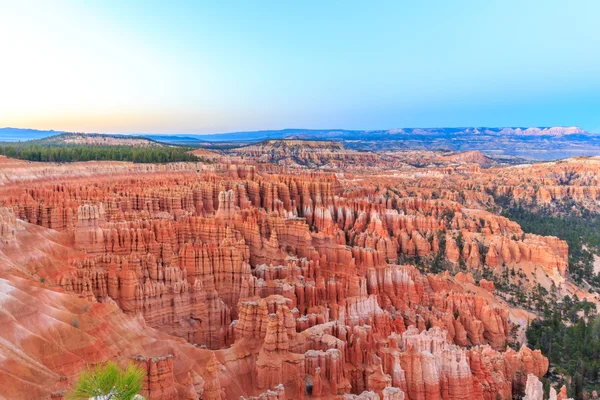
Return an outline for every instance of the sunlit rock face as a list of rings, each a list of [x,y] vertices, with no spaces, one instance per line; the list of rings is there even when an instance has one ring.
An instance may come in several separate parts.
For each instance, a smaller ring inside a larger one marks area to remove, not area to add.
[[[569,248],[558,238],[524,234],[519,225],[494,213],[490,190],[529,201],[501,166],[490,170],[472,164],[484,161],[477,153],[445,160],[443,166],[416,168],[373,153],[361,154],[334,148],[312,154],[309,149],[295,148],[293,155],[302,164],[308,159],[322,169],[294,168],[255,162],[265,151],[246,149],[244,162],[223,156],[226,163],[150,165],[119,163],[76,163],[69,167],[1,160],[11,179],[0,178],[0,284],[1,292],[0,395],[7,398],[60,398],[86,364],[115,360],[123,365],[132,360],[148,370],[142,394],[150,399],[420,399],[511,399],[514,387],[527,387],[526,396],[538,396],[537,380],[547,372],[549,362],[543,355],[524,346],[517,351],[507,347],[514,321],[523,320],[523,311],[512,309],[497,294],[493,281],[473,278],[486,270],[499,275],[513,269],[530,278],[529,284],[564,288]],[[581,177],[569,192],[576,199],[595,198],[589,164],[583,162]],[[562,191],[548,188],[551,200],[560,199]],[[464,270],[455,276],[446,270],[454,265]],[[383,159],[381,170],[364,165]],[[544,192],[534,201],[544,201]]]

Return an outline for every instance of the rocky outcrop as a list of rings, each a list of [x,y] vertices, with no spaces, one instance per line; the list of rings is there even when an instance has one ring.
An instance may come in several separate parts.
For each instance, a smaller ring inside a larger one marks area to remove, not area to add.
[[[137,356],[133,358],[146,372],[145,379],[143,384],[142,395],[149,399],[157,399],[168,400],[180,398],[177,392],[174,373],[173,356],[169,355],[164,357],[155,357],[147,358],[143,356]]]
[[[538,377],[532,374],[528,374],[527,378],[524,400],[543,400],[543,387],[541,382]]]
[[[17,226],[17,221],[15,216],[11,209],[4,207],[0,207],[0,241],[8,242],[14,239],[16,234]]]
[[[221,370],[221,365],[216,358],[215,354],[211,353],[210,359],[205,368],[205,371],[203,376],[205,384],[204,387],[203,398],[207,400],[224,400],[226,397],[226,393],[224,389],[221,385],[219,378],[219,374]]]

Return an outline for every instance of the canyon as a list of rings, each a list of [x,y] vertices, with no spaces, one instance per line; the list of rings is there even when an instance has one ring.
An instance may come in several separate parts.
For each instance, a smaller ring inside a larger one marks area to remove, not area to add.
[[[528,347],[523,333],[536,313],[510,301],[513,295],[501,295],[490,276],[502,276],[524,293],[540,287],[563,296],[575,292],[598,304],[597,294],[569,282],[569,247],[561,238],[524,232],[519,224],[500,215],[499,197],[533,206],[546,206],[559,211],[568,206],[598,212],[600,157],[574,158],[550,163],[503,165],[479,152],[453,153],[419,150],[360,151],[327,141],[275,140],[222,151],[195,150],[213,161],[141,165],[127,162],[35,163],[0,157],[0,380],[0,397],[62,399],[85,366],[113,360],[123,365],[133,361],[147,370],[142,395],[149,399],[356,399],[412,400],[513,399],[523,392],[527,399],[542,399],[541,380],[550,367],[545,354]],[[555,398],[566,398],[564,391],[553,387]]]

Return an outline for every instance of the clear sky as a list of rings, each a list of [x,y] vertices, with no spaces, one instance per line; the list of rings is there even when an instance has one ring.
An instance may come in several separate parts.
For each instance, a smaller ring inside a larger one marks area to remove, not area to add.
[[[582,0],[298,1],[264,0],[187,2],[163,1],[29,1],[0,0],[0,126],[94,132],[198,133],[287,128],[325,128],[378,129],[404,127],[577,125],[600,133],[600,0]]]

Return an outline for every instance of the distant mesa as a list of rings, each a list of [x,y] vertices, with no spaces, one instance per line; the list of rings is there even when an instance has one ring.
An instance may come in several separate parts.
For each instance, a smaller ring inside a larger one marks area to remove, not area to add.
[[[512,135],[537,136],[558,136],[578,134],[588,134],[588,132],[578,127],[547,127],[543,128],[533,127],[528,128],[505,128],[501,129],[499,133],[503,134]]]
[[[463,128],[414,128],[392,129],[383,132],[391,135],[408,134],[420,134],[424,135],[431,134],[466,134],[511,135],[534,136],[559,136],[575,134],[588,134],[588,132],[578,127],[506,127],[502,128],[482,127],[467,127]],[[378,131],[369,131],[373,133]]]

